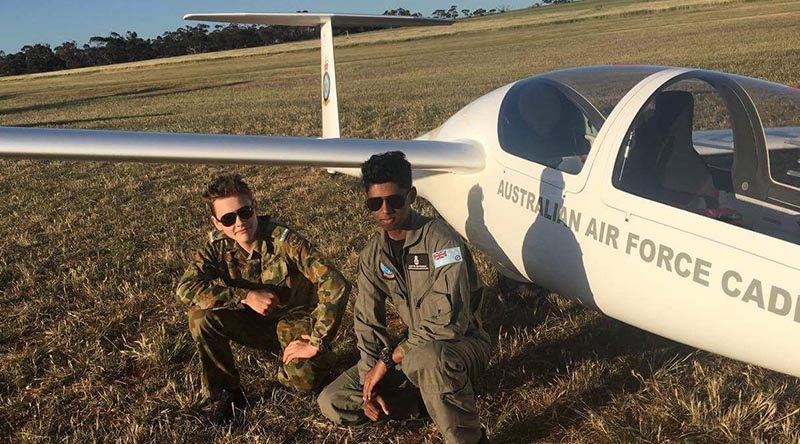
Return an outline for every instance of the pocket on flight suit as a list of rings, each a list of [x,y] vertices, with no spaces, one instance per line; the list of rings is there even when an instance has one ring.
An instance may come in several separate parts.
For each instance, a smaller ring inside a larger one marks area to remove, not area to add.
[[[420,306],[420,314],[421,319],[438,326],[446,326],[451,323],[452,311],[452,305],[449,294],[434,291],[430,291],[422,300]]]

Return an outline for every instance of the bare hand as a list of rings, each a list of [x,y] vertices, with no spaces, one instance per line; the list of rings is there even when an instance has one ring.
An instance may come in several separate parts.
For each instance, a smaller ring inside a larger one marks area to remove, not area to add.
[[[373,398],[373,391],[377,385],[387,373],[388,369],[382,361],[378,361],[365,375],[364,379],[363,396],[364,401],[367,402]]]
[[[311,337],[308,335],[302,335],[301,339],[293,341],[288,345],[284,351],[283,358],[283,363],[288,364],[297,359],[310,359],[317,355],[319,351],[319,347],[313,346],[309,344]]]
[[[376,395],[370,400],[365,402],[363,409],[365,414],[370,420],[374,422],[380,419],[383,414],[388,415],[390,414],[388,407],[384,399],[380,395]]]
[[[278,303],[278,298],[276,294],[267,290],[250,290],[247,294],[246,298],[240,302],[247,305],[252,309],[263,316],[267,315],[270,309]]]

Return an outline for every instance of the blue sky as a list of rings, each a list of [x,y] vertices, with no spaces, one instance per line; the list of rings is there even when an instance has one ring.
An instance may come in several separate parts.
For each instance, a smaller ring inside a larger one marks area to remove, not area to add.
[[[47,43],[54,47],[66,41],[74,40],[80,45],[87,43],[92,35],[106,36],[111,32],[135,31],[143,38],[151,38],[193,22],[185,22],[180,18],[187,12],[293,12],[306,9],[312,12],[343,12],[380,14],[385,10],[401,7],[428,15],[435,9],[446,8],[455,3],[459,9],[494,8],[502,5],[515,9],[531,6],[536,0],[419,0],[399,1],[377,0],[368,1],[346,0],[333,2],[317,0],[295,1],[275,0],[271,1],[241,0],[46,0],[0,0],[0,50],[8,53],[17,52],[25,44]]]

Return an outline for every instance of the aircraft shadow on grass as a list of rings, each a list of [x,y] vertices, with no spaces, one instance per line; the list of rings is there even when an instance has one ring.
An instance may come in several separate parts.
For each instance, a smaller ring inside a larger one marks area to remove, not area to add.
[[[609,369],[599,377],[587,383],[588,387],[564,400],[560,400],[541,411],[533,411],[498,430],[493,430],[493,442],[516,442],[521,435],[533,441],[547,438],[554,432],[574,425],[583,420],[582,411],[599,408],[609,403],[617,394],[638,390],[653,373],[679,356],[689,355],[694,349],[659,337],[607,317],[597,317],[581,326],[578,330],[536,344],[530,343],[511,356],[499,352],[504,348],[508,350],[509,344],[495,344],[495,356],[500,356],[491,362],[479,391],[496,397],[513,396],[520,387],[531,383],[536,387],[547,387],[584,364],[595,362]],[[501,341],[510,337],[507,333],[524,332],[534,338],[536,328],[553,318],[572,318],[587,309],[576,304],[560,308],[548,295],[549,291],[534,284],[520,283],[502,277],[487,290],[485,327],[492,337]],[[572,283],[572,288],[584,295],[581,299],[584,305],[596,307],[586,276],[580,246],[572,231],[567,226],[553,227],[554,222],[537,213],[524,238],[523,251],[540,251],[545,239],[553,234],[553,228],[566,230],[569,236],[559,238],[560,258],[576,258],[580,263],[556,264],[571,270],[577,281]],[[480,243],[482,251],[491,251],[504,268],[518,272],[484,224],[483,193],[478,185],[469,191],[467,235],[472,242]],[[561,209],[564,184],[561,172],[545,170],[548,185],[542,184],[538,196],[546,196]],[[535,266],[529,256],[523,262],[526,275],[536,279],[533,270],[544,268]],[[551,185],[556,186],[558,194],[544,189]]]

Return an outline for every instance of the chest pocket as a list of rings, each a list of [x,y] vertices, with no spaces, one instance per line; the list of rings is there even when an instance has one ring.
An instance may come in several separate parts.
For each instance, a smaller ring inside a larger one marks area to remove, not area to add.
[[[273,256],[272,260],[266,261],[262,264],[261,279],[261,284],[282,285],[288,275],[288,269],[285,261],[276,256]]]
[[[421,318],[428,323],[439,326],[445,326],[450,325],[452,314],[452,305],[449,294],[433,291],[431,291],[422,298],[419,309]]]

